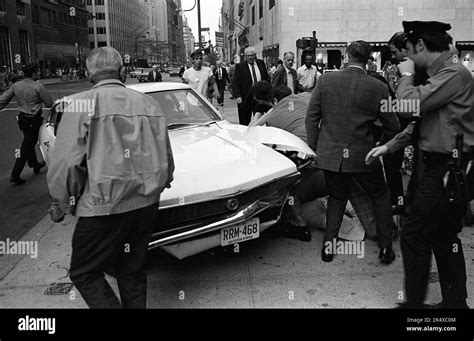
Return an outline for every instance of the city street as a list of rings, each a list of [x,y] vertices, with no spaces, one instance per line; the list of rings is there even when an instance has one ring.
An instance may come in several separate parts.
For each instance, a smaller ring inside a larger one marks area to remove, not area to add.
[[[149,252],[146,265],[149,286],[148,295],[148,307],[153,308],[391,308],[403,299],[403,268],[398,240],[394,242],[397,258],[392,265],[382,265],[377,258],[378,249],[375,241],[365,240],[365,255],[362,259],[354,255],[337,256],[333,263],[321,263],[320,254],[323,231],[312,230],[312,241],[308,243],[275,236],[270,231],[263,233],[259,239],[239,244],[238,252],[232,247],[218,248],[181,260],[175,258],[159,249]],[[0,256],[0,306],[4,308],[86,308],[86,304],[74,289],[67,295],[44,295],[51,283],[69,283],[68,272],[71,251],[70,245],[76,219],[70,216],[62,223],[54,224],[46,213],[49,206],[49,197],[45,181],[46,170],[36,177],[29,169],[24,176],[28,183],[18,187],[9,185],[8,176],[13,160],[7,150],[13,150],[21,139],[15,120],[14,102],[7,110],[2,111],[1,142],[5,149],[1,161],[1,221],[0,240],[39,241],[38,257],[8,255]],[[468,277],[468,288],[474,287],[474,228],[466,227],[462,234]],[[81,81],[46,85],[55,99],[88,89],[91,84]],[[441,299],[435,263],[433,261],[428,303],[436,303]],[[229,122],[237,123],[237,106],[226,91],[226,106],[218,108]],[[180,81],[165,74],[164,81]],[[114,278],[108,277],[114,289],[118,291]],[[127,78],[127,84],[137,83],[136,79]],[[474,306],[472,294],[467,303]]]
[[[26,167],[22,174],[27,183],[21,186],[14,186],[9,183],[9,177],[15,158],[15,150],[21,146],[22,136],[16,120],[18,113],[15,98],[5,109],[0,111],[0,146],[2,146],[2,153],[0,153],[0,200],[1,204],[0,209],[0,240],[13,239],[19,239],[40,221],[46,213],[50,205],[50,201],[46,183],[46,171],[42,170],[40,174],[35,176],[32,169]],[[90,82],[86,81],[61,82],[50,84],[51,80],[46,80],[46,87],[55,100],[91,88]],[[229,99],[230,95],[226,91],[226,99],[224,107],[217,106],[224,118],[233,123],[238,123],[236,102]],[[164,72],[163,77],[163,82],[180,82],[179,78],[170,76]],[[138,83],[137,79],[128,77],[126,85]],[[43,117],[47,116],[48,110],[43,109]],[[42,157],[38,149],[38,158]]]

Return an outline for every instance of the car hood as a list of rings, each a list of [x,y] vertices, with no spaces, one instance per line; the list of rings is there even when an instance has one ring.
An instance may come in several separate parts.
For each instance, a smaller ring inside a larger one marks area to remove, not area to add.
[[[174,180],[171,185],[171,189],[165,189],[161,196],[160,207],[172,206],[211,200],[245,191],[279,178],[297,173],[296,165],[290,160],[278,152],[248,137],[246,133],[246,127],[220,122],[212,125],[173,130],[169,131],[175,165]]]

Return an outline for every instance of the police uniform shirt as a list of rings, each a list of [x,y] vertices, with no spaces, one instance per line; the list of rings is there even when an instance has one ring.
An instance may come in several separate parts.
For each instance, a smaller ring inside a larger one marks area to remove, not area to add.
[[[397,98],[406,100],[419,101],[419,112],[423,113],[418,142],[419,148],[424,151],[448,154],[452,153],[455,146],[456,134],[462,132],[464,136],[464,152],[474,151],[474,120],[472,108],[472,92],[471,87],[472,77],[469,71],[459,63],[454,63],[450,53],[446,50],[437,58],[427,70],[428,78],[426,85],[414,86],[414,76],[402,76],[397,91]],[[401,115],[411,117],[412,113],[405,115],[401,112]]]

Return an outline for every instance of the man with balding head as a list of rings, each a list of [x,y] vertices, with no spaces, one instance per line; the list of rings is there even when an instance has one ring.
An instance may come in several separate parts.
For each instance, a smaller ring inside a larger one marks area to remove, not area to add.
[[[382,123],[383,134],[379,141],[383,144],[398,133],[400,125],[394,112],[381,112],[381,104],[388,99],[388,87],[383,83],[368,75],[365,69],[371,50],[370,46],[367,42],[360,40],[350,44],[347,49],[349,66],[342,71],[323,74],[319,79],[308,106],[306,121],[307,141],[318,156],[317,167],[323,169],[329,194],[327,213],[326,232],[321,256],[323,261],[332,262],[334,254],[326,246],[337,239],[345,208],[350,194],[351,180],[356,179],[372,200],[374,208],[379,248],[379,257],[383,263],[390,263],[396,258],[392,246],[392,211],[389,190],[385,182],[381,162],[365,165],[365,156],[378,142],[374,134],[374,124],[377,119]]]
[[[252,114],[256,109],[256,104],[251,91],[252,86],[261,81],[265,81],[270,82],[269,76],[263,61],[256,58],[256,50],[252,47],[245,48],[245,61],[236,65],[234,76],[231,85],[233,95],[236,99],[238,106],[239,123],[243,125],[247,125],[250,123]]]
[[[70,278],[90,308],[146,308],[146,276],[142,269],[146,250],[152,232],[156,226],[160,195],[173,179],[174,164],[163,110],[151,97],[125,87],[123,83],[124,72],[120,53],[111,47],[102,47],[92,50],[86,62],[90,80],[94,85],[92,89],[64,99],[69,104],[64,107],[47,175],[48,186],[53,202],[50,212],[53,221],[58,222],[63,219],[67,210],[78,218],[73,237],[70,271]],[[117,298],[104,276],[106,270],[117,278],[121,301]]]

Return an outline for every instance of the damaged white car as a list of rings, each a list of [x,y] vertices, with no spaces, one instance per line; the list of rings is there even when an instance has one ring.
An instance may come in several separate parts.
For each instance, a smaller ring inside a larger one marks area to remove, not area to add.
[[[150,249],[158,247],[181,259],[215,247],[235,244],[258,238],[261,232],[278,222],[290,189],[300,178],[299,169],[315,161],[315,154],[302,140],[284,130],[268,127],[254,127],[249,129],[245,126],[228,123],[204,97],[198,94],[187,85],[178,83],[131,84],[129,88],[148,94],[158,102],[166,114],[169,133],[175,164],[174,180],[171,188],[162,192],[159,208],[159,220],[149,244]],[[40,149],[47,164],[54,146],[56,132],[60,123],[62,106],[58,102],[50,111],[40,131],[39,141]]]

